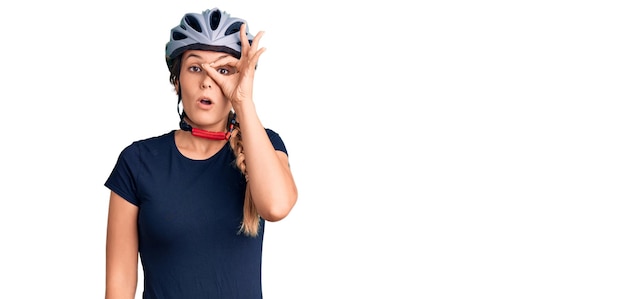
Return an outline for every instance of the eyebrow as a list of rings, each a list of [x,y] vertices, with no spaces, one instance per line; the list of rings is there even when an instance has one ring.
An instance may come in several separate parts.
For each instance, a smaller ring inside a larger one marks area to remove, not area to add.
[[[231,55],[226,54],[219,57],[210,63],[214,63],[224,58],[226,58],[230,56]],[[193,57],[195,58],[202,59],[204,58],[200,56],[192,53],[190,55],[185,58],[188,59]]]

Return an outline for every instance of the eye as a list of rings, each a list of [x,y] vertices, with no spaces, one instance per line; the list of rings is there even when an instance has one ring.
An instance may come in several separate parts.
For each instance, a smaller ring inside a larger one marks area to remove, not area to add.
[[[225,65],[226,66],[221,66],[216,68],[216,71],[220,74],[226,76],[236,73],[236,69],[235,68],[231,66]]]
[[[201,72],[203,71],[200,67],[196,66],[190,66],[189,69],[191,72]]]

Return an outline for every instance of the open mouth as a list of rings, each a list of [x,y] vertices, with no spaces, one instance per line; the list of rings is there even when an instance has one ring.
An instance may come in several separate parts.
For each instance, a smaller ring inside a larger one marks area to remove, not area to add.
[[[200,102],[201,104],[210,105],[212,104],[212,101],[209,99],[201,99]]]

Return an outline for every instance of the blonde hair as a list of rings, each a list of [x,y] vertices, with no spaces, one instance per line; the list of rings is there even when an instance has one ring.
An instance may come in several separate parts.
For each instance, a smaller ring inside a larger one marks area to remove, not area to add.
[[[246,167],[243,143],[242,139],[241,130],[238,122],[234,121],[233,128],[230,137],[229,142],[235,156],[235,165],[240,169],[241,173],[245,176],[246,182],[243,210],[243,218],[239,233],[243,233],[248,236],[256,237],[258,235],[260,223],[260,217],[257,211],[251,196],[250,188],[248,182],[248,177]],[[231,111],[229,115],[229,124],[235,116],[234,112]]]

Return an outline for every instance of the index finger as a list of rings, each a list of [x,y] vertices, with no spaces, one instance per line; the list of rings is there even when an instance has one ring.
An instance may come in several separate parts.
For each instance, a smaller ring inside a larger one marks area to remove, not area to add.
[[[254,36],[252,40],[249,40],[247,34],[246,30],[247,26],[246,23],[242,23],[240,27],[240,41],[248,41],[246,42],[241,42],[241,52],[242,56],[246,56],[250,49],[250,48],[255,49],[259,48],[258,47],[259,41],[263,35],[265,31],[260,31]]]

